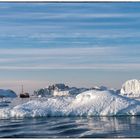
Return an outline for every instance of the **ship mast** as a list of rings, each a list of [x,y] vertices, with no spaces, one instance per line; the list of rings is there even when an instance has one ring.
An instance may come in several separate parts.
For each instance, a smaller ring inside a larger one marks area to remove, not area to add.
[[[24,92],[23,89],[23,85],[22,84],[22,89],[21,94],[25,93]]]

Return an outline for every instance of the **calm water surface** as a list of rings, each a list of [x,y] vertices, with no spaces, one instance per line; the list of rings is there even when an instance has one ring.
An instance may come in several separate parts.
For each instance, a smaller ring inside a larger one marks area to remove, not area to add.
[[[67,117],[39,118],[30,119],[32,118],[17,119],[14,119],[0,120],[0,137],[13,138],[96,138],[106,138],[133,137],[140,137],[140,116],[138,117],[131,117],[125,116],[123,117],[92,117],[88,118],[74,117],[69,118],[71,117],[65,118]]]

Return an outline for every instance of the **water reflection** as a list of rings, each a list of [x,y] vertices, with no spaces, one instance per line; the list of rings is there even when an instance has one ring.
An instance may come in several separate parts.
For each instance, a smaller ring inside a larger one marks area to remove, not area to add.
[[[123,117],[92,117],[88,118],[84,117],[71,117],[73,118],[68,117],[64,117],[36,118],[32,119],[30,118],[18,119],[0,120],[0,137],[5,137],[12,138],[10,137],[27,138],[43,138],[41,137],[48,138],[68,138],[66,137],[73,138],[83,137],[85,138],[92,137],[90,138],[100,137],[98,138],[105,137],[103,138],[126,137],[128,138],[133,137],[140,137],[140,118],[139,116],[135,117],[125,116],[121,116]]]
[[[110,137],[108,138],[117,137],[140,137],[140,117],[137,117],[124,116],[120,117],[94,117],[82,120],[77,120],[76,122],[80,124],[81,122],[81,121],[85,123],[85,127],[88,127],[89,131],[82,134],[78,137]]]

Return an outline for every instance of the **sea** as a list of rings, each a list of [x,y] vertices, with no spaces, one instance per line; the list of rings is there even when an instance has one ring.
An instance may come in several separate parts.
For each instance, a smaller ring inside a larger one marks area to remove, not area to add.
[[[122,116],[118,117],[49,117],[29,118],[25,118],[13,119],[15,118],[7,119],[0,119],[0,137],[3,138],[140,138],[140,116]]]

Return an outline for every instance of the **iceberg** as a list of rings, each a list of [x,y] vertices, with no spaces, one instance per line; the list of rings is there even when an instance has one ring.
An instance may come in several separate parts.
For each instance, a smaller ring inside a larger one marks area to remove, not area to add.
[[[140,107],[140,102],[130,98],[124,97],[113,92],[108,90],[104,91],[98,91],[92,90],[80,94],[76,96],[76,98],[74,101],[72,106],[73,110],[78,111],[79,116],[83,115],[86,116],[112,116],[129,115],[134,115],[139,114],[139,112],[140,110],[136,112],[135,107]]]
[[[140,80],[134,79],[130,80],[129,80],[125,82],[122,86],[121,91],[120,89],[120,94],[125,96],[132,97],[140,97]]]
[[[51,95],[56,96],[76,96],[76,95],[85,91],[89,90],[90,89],[82,88],[70,87],[72,88],[68,88],[67,90],[61,90],[59,91],[55,90],[51,93],[54,93]]]
[[[14,91],[7,89],[9,90],[0,89],[0,96],[1,98],[6,97],[13,98],[17,97],[16,93]]]
[[[11,104],[11,101],[8,101],[12,98],[13,98],[17,97],[16,93],[13,91],[9,89],[8,90],[0,89],[0,98],[3,100],[0,100],[0,108],[5,107],[9,105],[10,102]],[[6,99],[5,101],[5,98],[8,98],[8,100]]]
[[[34,92],[34,96],[40,97],[59,96],[74,96],[82,92],[89,90],[88,88],[80,88],[65,86],[67,85],[60,83],[62,84],[58,84],[50,85],[46,88],[42,88],[35,91]]]
[[[140,101],[126,97],[116,94],[115,93],[108,90],[101,91],[95,90],[90,90],[83,92],[75,96],[69,96],[44,98],[37,98],[33,100],[28,101],[25,103],[10,107],[0,109],[0,118],[23,117],[38,117],[59,116],[106,116],[110,116],[131,115],[140,115]]]
[[[53,92],[53,96],[69,96],[69,91],[68,90],[64,91],[58,91],[54,90]]]
[[[139,97],[140,93],[140,81],[135,79],[127,81],[122,85],[122,88],[118,90],[108,88],[103,86],[99,87],[87,88],[82,88],[70,87],[66,86],[63,84],[59,84],[53,85],[48,88],[39,89],[39,90],[35,92],[37,96],[35,96],[26,100],[21,100],[20,98],[16,98],[12,101],[8,107],[4,107],[0,108],[0,119],[15,117],[15,118],[22,117],[46,117],[55,116],[53,117],[62,116],[87,116],[85,117],[92,116],[107,116],[136,115],[140,115],[140,100],[135,98],[130,98],[133,97]],[[0,94],[4,96],[8,96],[15,97],[15,94],[10,90],[0,90]],[[38,95],[40,96],[42,97],[38,98]]]

